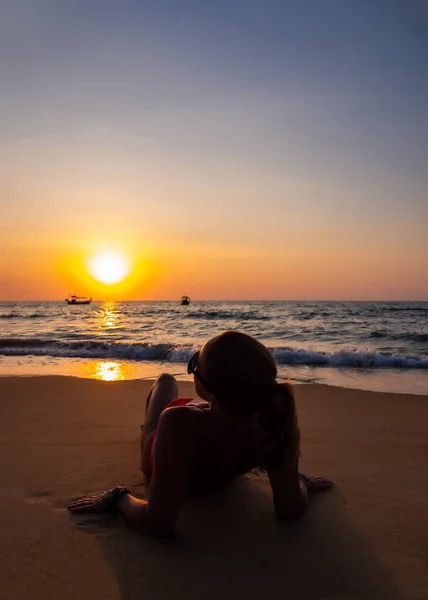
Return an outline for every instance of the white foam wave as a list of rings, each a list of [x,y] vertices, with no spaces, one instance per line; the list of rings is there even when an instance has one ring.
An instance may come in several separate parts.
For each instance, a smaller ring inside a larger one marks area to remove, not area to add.
[[[19,356],[27,355],[69,357],[74,358],[121,359],[139,361],[154,361],[176,363],[186,363],[195,351],[201,348],[199,344],[185,345],[163,343],[159,344],[139,343],[117,343],[92,341],[62,342],[45,339],[35,339],[5,338],[0,340],[0,355]],[[358,368],[388,368],[411,369],[428,369],[428,356],[410,356],[402,354],[387,353],[365,350],[347,350],[343,349],[332,353],[322,352],[315,349],[298,349],[291,347],[281,347],[272,350],[276,363],[280,365],[298,365]]]
[[[428,369],[428,357],[415,357],[398,354],[390,354],[365,350],[342,350],[331,353],[320,352],[315,350],[307,350],[291,348],[278,348],[273,351],[274,358],[278,364],[287,364],[320,366],[343,367],[370,368],[399,368],[404,369],[413,368]]]

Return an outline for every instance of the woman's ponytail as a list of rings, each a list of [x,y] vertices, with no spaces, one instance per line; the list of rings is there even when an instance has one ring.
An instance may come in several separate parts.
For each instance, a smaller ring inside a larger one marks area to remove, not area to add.
[[[300,437],[293,388],[289,383],[276,383],[269,398],[264,402],[262,407],[259,411],[259,419],[260,425],[266,436],[259,467],[263,470],[279,467],[283,464],[295,465],[297,469],[299,455]]]

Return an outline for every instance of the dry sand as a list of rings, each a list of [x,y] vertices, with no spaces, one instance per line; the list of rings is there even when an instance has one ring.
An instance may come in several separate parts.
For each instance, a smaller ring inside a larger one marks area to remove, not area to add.
[[[64,507],[70,499],[123,483],[143,498],[148,490],[138,469],[139,433],[149,381],[104,382],[64,377],[0,378],[1,437],[0,441],[1,599],[40,599],[238,600],[385,599],[428,600],[428,397],[373,393],[314,385],[296,387],[302,438],[302,469],[308,473],[329,476],[336,482],[335,490],[313,497],[308,514],[296,522],[280,523],[275,520],[266,476],[249,475],[236,481],[230,488],[210,494],[192,494],[184,506],[174,538],[164,541],[145,538],[128,528],[118,516],[70,516]],[[192,394],[191,384],[180,384],[183,396]]]

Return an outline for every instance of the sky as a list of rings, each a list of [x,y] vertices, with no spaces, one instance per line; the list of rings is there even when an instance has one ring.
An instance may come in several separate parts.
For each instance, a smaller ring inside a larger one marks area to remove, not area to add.
[[[186,293],[195,299],[283,299],[428,300],[428,8],[424,0],[149,0],[94,1],[88,0],[2,0],[0,12],[0,300],[62,299],[70,292],[105,299],[175,299]],[[105,251],[118,253],[129,262],[129,275],[118,284],[104,285],[90,274],[87,261]]]

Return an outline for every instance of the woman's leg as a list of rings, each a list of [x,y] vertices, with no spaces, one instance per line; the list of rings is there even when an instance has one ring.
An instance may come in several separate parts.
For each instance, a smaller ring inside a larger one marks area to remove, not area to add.
[[[161,414],[168,404],[178,396],[178,386],[174,377],[168,373],[163,373],[157,379],[150,390],[147,399],[144,424],[142,428],[141,443],[141,460],[140,464],[142,472],[146,475],[145,471],[147,442],[151,439],[152,435],[157,429],[159,418]]]

